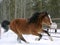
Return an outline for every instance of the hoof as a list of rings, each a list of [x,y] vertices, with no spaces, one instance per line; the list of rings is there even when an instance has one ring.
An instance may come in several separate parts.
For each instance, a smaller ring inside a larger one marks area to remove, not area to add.
[[[52,37],[49,37],[51,41],[53,41]]]
[[[28,42],[24,42],[28,44],[30,43]]]
[[[21,44],[21,40],[17,40],[19,44],[20,42]]]
[[[34,39],[38,41],[41,39],[39,38]]]
[[[17,40],[20,44],[21,42],[21,40],[17,38]]]

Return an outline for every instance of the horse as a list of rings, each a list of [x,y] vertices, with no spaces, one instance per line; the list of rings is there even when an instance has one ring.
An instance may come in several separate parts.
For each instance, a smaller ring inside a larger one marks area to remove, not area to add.
[[[40,40],[42,38],[42,34],[40,33],[46,33],[52,41],[53,39],[52,40],[51,35],[47,32],[49,31],[44,30],[42,27],[43,23],[44,24],[48,26],[52,25],[51,24],[51,20],[49,16],[49,15],[50,14],[45,11],[41,12],[37,12],[33,13],[33,14],[30,18],[24,19],[26,18],[20,18],[14,19],[11,21],[6,20],[2,21],[1,25],[5,30],[5,32],[7,32],[9,28],[18,35],[17,41],[19,38],[21,43],[21,40],[25,42],[26,44],[27,42],[22,35],[23,34],[27,34],[25,35],[31,34],[37,36],[39,36],[38,40]]]

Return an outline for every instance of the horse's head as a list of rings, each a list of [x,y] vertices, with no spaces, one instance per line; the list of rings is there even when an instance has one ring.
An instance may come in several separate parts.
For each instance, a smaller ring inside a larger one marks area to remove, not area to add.
[[[42,19],[42,24],[46,24],[46,25],[50,26],[52,22],[50,15],[46,12],[41,12],[40,15],[41,18],[42,16],[41,21]]]
[[[50,14],[49,16],[47,12],[35,12],[31,18],[29,19],[29,23],[34,23],[39,24],[43,23],[41,24],[45,24],[49,26],[50,26],[52,22],[50,16]]]

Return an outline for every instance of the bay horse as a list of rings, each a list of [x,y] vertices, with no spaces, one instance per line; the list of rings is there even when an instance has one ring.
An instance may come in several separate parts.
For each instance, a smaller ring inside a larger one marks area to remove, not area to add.
[[[21,40],[27,43],[27,41],[23,38],[22,34],[28,34],[26,35],[31,34],[36,36],[40,36],[39,37],[38,41],[39,40],[42,38],[42,34],[40,33],[44,33],[48,34],[49,37],[52,41],[52,39],[49,33],[47,32],[49,31],[44,30],[42,27],[43,24],[45,24],[49,26],[51,25],[51,22],[49,16],[47,12],[43,11],[44,12],[35,12],[32,17],[31,17],[27,19],[21,18],[15,19],[9,22],[8,20],[4,20],[1,24],[1,25],[5,30],[5,32],[7,32],[10,26],[10,29],[18,35],[18,38],[16,39],[21,39],[20,42]]]

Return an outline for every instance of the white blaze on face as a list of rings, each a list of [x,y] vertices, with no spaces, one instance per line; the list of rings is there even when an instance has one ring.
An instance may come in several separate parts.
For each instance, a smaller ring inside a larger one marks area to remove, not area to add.
[[[50,14],[48,14],[49,19],[50,17],[50,21],[52,24],[52,20]]]

